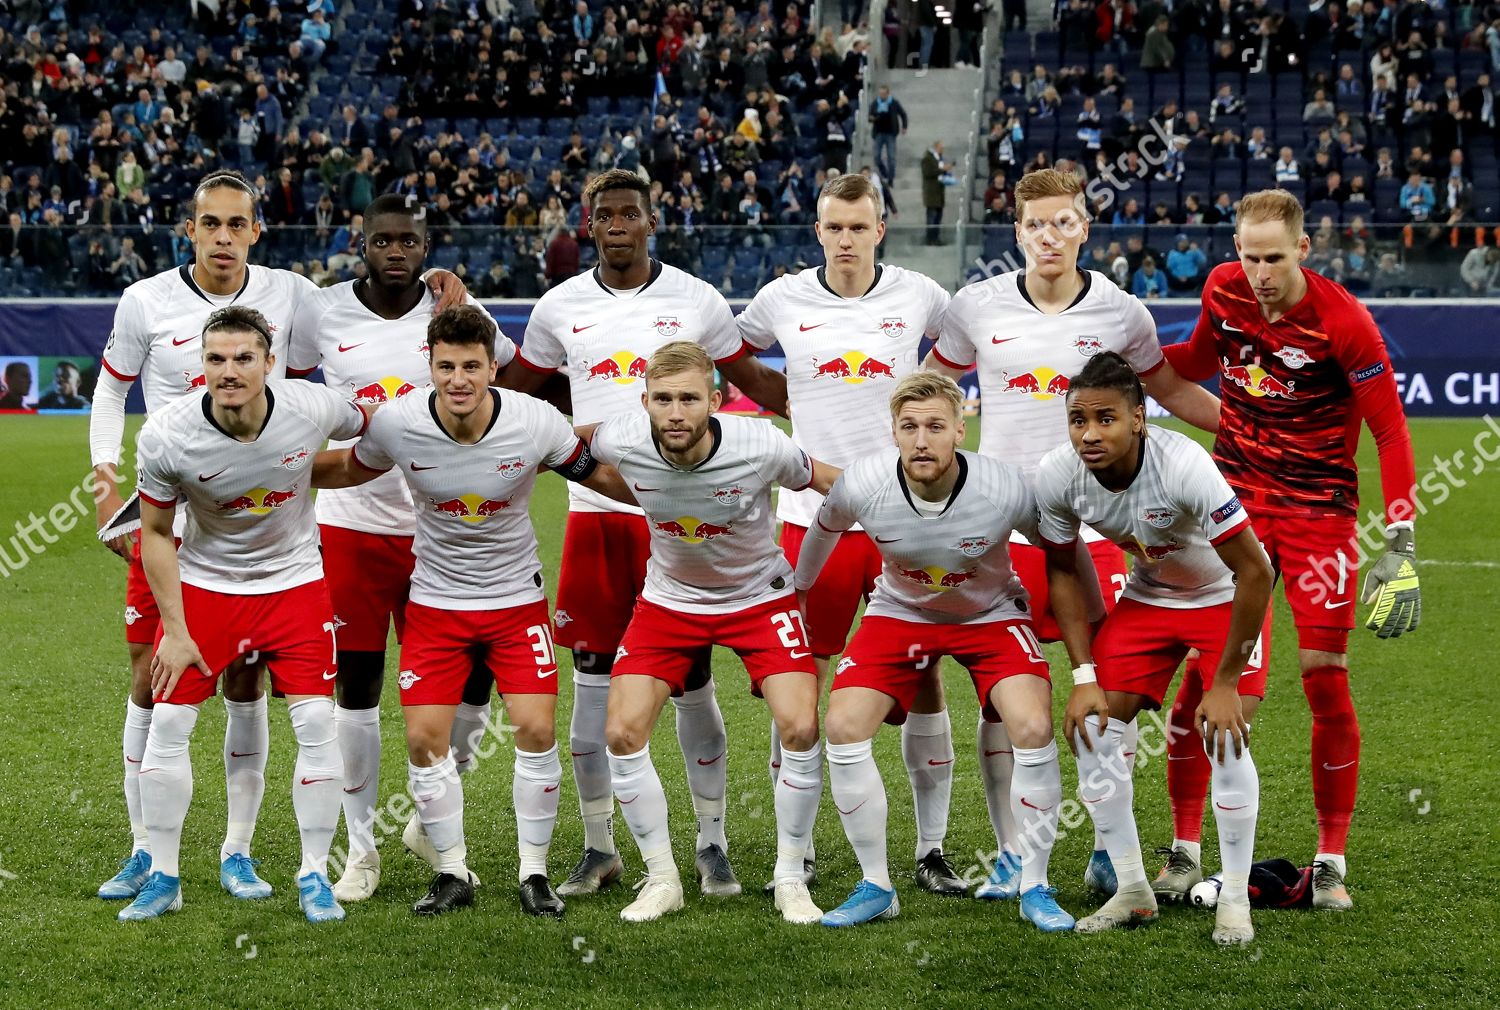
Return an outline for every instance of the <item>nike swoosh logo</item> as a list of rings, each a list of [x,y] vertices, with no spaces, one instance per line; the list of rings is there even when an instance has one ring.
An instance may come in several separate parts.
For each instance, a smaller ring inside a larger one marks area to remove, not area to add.
[[[332,777],[319,778],[315,779],[309,779],[305,777],[300,780],[301,785],[308,786],[325,782],[334,781]]]
[[[576,758],[580,757],[593,755],[597,753],[597,751],[582,752],[578,752],[570,752],[572,757]]]
[[[322,675],[322,679],[326,681],[332,680],[337,677],[337,670],[332,672],[324,672]]]
[[[1248,804],[1230,807],[1225,806],[1222,804],[1216,803],[1215,805],[1217,809],[1228,812],[1237,810],[1244,809],[1248,806]]]
[[[1232,325],[1226,321],[1221,324],[1226,331],[1245,333],[1245,331]]]
[[[358,786],[354,788],[345,787],[343,791],[347,794],[355,795],[361,792],[365,789],[369,782],[368,778]]]
[[[1173,755],[1168,755],[1169,762],[1171,761],[1194,760],[1197,755],[1187,755],[1183,756]]]
[[[1042,812],[1047,812],[1052,810],[1056,806],[1043,807],[1039,807],[1029,802],[1024,796],[1021,800],[1021,804],[1026,807]]]
[[[194,335],[182,340],[173,339],[171,344],[175,347],[182,346],[199,338],[199,335]]]
[[[789,658],[796,659],[807,658],[813,654],[809,651],[789,651]]]
[[[555,784],[550,786],[544,787],[544,794],[549,794],[557,791],[561,784]]]
[[[1350,767],[1356,763],[1356,760],[1352,760],[1336,766],[1330,765],[1326,762],[1323,763],[1323,769],[1329,771],[1335,771]]]
[[[804,324],[799,324],[799,332],[806,332],[820,327],[825,325],[823,322],[809,326]]]
[[[597,325],[598,324],[590,324],[581,327],[574,325],[571,331],[575,334],[582,332]]]
[[[724,757],[724,752],[721,751],[720,755],[708,760],[701,759],[697,759],[697,764],[700,766],[710,766],[717,762]]]
[[[793,789],[801,791],[806,791],[815,788],[814,786],[800,786],[792,783],[788,780],[782,779],[781,784]]]
[[[999,345],[1019,338],[1019,335],[1015,337],[1001,338],[992,336],[992,344]]]
[[[633,486],[635,491],[640,492],[654,492],[659,491],[662,489],[654,488],[643,488],[638,483],[634,483]]]
[[[140,764],[143,762],[139,759],[133,759],[126,757],[125,759],[127,763],[136,764]]]
[[[984,750],[984,757],[990,757],[1002,754],[1013,754],[1013,750],[1005,749],[999,750]]]
[[[1351,603],[1351,600],[1346,600],[1335,603],[1325,602],[1323,605],[1325,609],[1330,610],[1345,606]]]
[[[928,759],[928,765],[936,767],[941,766],[951,765],[955,759],[949,759],[941,761],[932,759]]]
[[[555,674],[556,672],[555,667],[554,669],[545,671],[538,671],[537,674],[538,679],[544,679]]]
[[[851,815],[863,806],[869,800],[863,800],[853,808],[847,811],[835,805],[839,812],[841,814],[846,816]]]
[[[626,805],[630,804],[634,802],[639,798],[639,793],[629,799],[619,798],[620,805]]]
[[[259,755],[261,752],[237,752],[231,751],[230,756],[234,758],[240,758]]]
[[[351,345],[338,344],[338,350],[341,354],[363,346],[363,342]]]
[[[227,467],[211,475],[204,475],[200,474],[198,478],[200,482],[205,482],[214,479],[227,471],[228,467]]]
[[[413,461],[414,462],[409,463],[409,468],[414,472],[423,471],[433,469],[438,467],[438,465],[420,465]]]
[[[874,539],[879,544],[887,544],[897,542],[903,538],[895,538],[885,539],[877,535]]]

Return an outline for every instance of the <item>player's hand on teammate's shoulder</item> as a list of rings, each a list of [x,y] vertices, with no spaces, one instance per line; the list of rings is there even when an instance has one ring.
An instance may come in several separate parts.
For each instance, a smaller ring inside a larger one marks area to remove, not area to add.
[[[468,293],[461,279],[451,271],[435,267],[422,277],[434,296],[433,316],[437,315],[448,309],[464,304]]]
[[[1105,692],[1095,683],[1075,684],[1069,696],[1065,710],[1063,729],[1064,736],[1072,752],[1077,755],[1077,741],[1081,738],[1086,749],[1093,751],[1092,738],[1102,736],[1108,726],[1109,708]],[[1090,716],[1098,716],[1097,732],[1093,732],[1086,724]]]

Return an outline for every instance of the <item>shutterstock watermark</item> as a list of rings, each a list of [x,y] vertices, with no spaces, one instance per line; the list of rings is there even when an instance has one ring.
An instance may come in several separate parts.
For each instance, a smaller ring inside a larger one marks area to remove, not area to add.
[[[64,500],[55,503],[41,515],[32,510],[24,522],[19,520],[15,522],[15,533],[9,537],[9,543],[0,542],[0,577],[7,577],[26,568],[34,557],[38,557],[76,527],[81,520],[92,517],[97,506],[109,493],[109,488],[90,471]]]

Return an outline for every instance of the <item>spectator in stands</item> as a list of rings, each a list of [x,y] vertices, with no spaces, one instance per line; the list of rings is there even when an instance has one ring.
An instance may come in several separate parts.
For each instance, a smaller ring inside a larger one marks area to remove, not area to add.
[[[1170,69],[1175,65],[1176,49],[1170,34],[1170,20],[1164,15],[1159,15],[1153,25],[1146,33],[1141,55],[1141,68],[1148,72],[1158,72]]]
[[[28,234],[24,226],[21,211],[12,209],[8,215],[7,222],[0,234],[0,264],[14,268],[28,266],[27,254],[29,245]]]
[[[115,172],[115,183],[119,192],[127,195],[143,188],[146,182],[146,174],[144,169],[137,161],[134,151],[127,150],[122,155],[118,166]]]
[[[1445,223],[1452,226],[1468,220],[1473,207],[1474,199],[1473,186],[1461,175],[1450,175],[1438,180],[1435,194],[1436,206],[1445,217]]]
[[[1143,225],[1145,221],[1137,199],[1132,197],[1127,199],[1114,213],[1112,224],[1118,226]]]
[[[331,27],[327,22],[323,10],[319,9],[313,12],[311,16],[302,21],[299,41],[313,63],[320,63],[324,55],[331,47]]]
[[[1372,293],[1378,297],[1397,297],[1407,293],[1405,269],[1393,251],[1380,254],[1379,263],[1372,284]]]
[[[1418,171],[1412,171],[1408,176],[1406,184],[1402,186],[1398,200],[1399,205],[1409,221],[1426,221],[1433,211],[1436,203],[1436,198],[1432,188]]]
[[[1168,295],[1168,287],[1165,275],[1157,270],[1155,260],[1148,255],[1143,260],[1140,268],[1135,271],[1131,286],[1132,294],[1143,300],[1154,300]]]
[[[1301,168],[1294,156],[1292,148],[1288,146],[1282,146],[1277,160],[1272,167],[1273,178],[1276,184],[1292,183],[1301,182]]]
[[[923,202],[926,215],[926,244],[930,246],[942,245],[941,226],[946,196],[946,185],[944,179],[951,171],[951,167],[944,159],[944,146],[942,140],[935,140],[924,154],[921,164]]]
[[[1147,224],[1151,226],[1164,225],[1171,225],[1177,223],[1174,219],[1174,213],[1165,200],[1158,200],[1153,205],[1147,217]]]
[[[1206,256],[1197,243],[1190,241],[1187,233],[1180,233],[1176,236],[1175,247],[1168,253],[1167,261],[1168,286],[1172,291],[1187,292],[1196,291],[1206,275],[1208,267]]]
[[[1309,202],[1331,201],[1342,205],[1347,199],[1348,195],[1346,187],[1340,172],[1334,170],[1322,175],[1315,173],[1310,185],[1308,196]]]
[[[916,22],[919,38],[919,44],[917,77],[925,77],[931,65],[931,58],[936,38],[936,33],[940,23],[935,0],[917,0],[913,5],[916,10]]]
[[[368,148],[364,148],[355,164],[339,179],[339,207],[350,216],[370,203],[376,195],[375,183],[373,178],[374,160],[373,152]]]
[[[1460,268],[1460,276],[1465,288],[1464,293],[1478,297],[1490,297],[1500,294],[1500,247],[1494,244],[1486,245],[1481,244],[1474,247],[1465,255]]]
[[[1239,117],[1244,111],[1244,101],[1235,94],[1232,87],[1229,83],[1224,83],[1219,86],[1218,91],[1210,106],[1210,123],[1216,123],[1220,117]]]
[[[539,218],[537,210],[531,202],[530,193],[522,189],[516,193],[513,204],[507,212],[505,218],[505,227],[512,228],[531,229],[537,226]]]
[[[1335,96],[1339,102],[1348,101],[1357,106],[1363,106],[1364,90],[1363,83],[1355,73],[1352,64],[1345,63],[1341,65],[1335,87]]]
[[[1475,80],[1475,84],[1465,91],[1463,97],[1463,107],[1469,114],[1469,122],[1479,135],[1493,136],[1496,131],[1496,96],[1491,84],[1490,75],[1481,73]]]
[[[872,125],[875,167],[883,179],[894,179],[896,174],[896,141],[898,136],[906,133],[909,123],[907,114],[898,99],[892,96],[888,85],[881,84],[875,99],[871,103],[869,118]]]
[[[126,236],[121,239],[120,253],[109,266],[109,271],[115,281],[116,288],[122,290],[145,276],[148,271],[147,263],[136,250],[134,237]]]
[[[1321,87],[1314,91],[1312,100],[1305,104],[1302,116],[1305,125],[1314,127],[1332,123],[1336,115],[1336,109],[1333,102],[1329,100],[1326,93]]]

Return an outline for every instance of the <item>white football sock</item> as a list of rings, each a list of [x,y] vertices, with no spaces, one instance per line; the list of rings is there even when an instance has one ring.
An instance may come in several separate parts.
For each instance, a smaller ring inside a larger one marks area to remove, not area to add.
[[[1210,753],[1213,810],[1218,831],[1223,879],[1219,901],[1248,905],[1248,878],[1253,858],[1255,833],[1259,804],[1259,784],[1257,771],[1248,747],[1236,758],[1231,745],[1229,754],[1221,765]]]
[[[487,701],[478,706],[462,702],[457,706],[450,732],[450,751],[459,774],[468,774],[474,768],[474,755],[479,748],[490,725],[491,703]]]
[[[152,711],[151,725],[141,767],[140,787],[143,819],[149,836],[153,861],[152,869],[170,877],[180,877],[179,857],[182,830],[193,792],[193,782],[188,743],[200,711],[196,706],[158,703]]]
[[[545,752],[527,752],[517,748],[515,754],[513,785],[513,802],[517,824],[520,882],[535,874],[547,875],[547,857],[557,817],[562,771],[556,744]]]
[[[1019,834],[1011,806],[1011,785],[1015,763],[1013,749],[1004,724],[986,722],[981,714],[977,736],[977,749],[988,809],[997,844],[997,852],[1007,851],[1013,854],[1019,854]]]
[[[1344,854],[1333,854],[1320,852],[1316,854],[1314,862],[1325,862],[1330,864],[1337,869],[1341,876],[1347,876],[1347,869],[1346,858]]]
[[[1133,772],[1135,764],[1139,735],[1138,720],[1133,719],[1127,724],[1127,728],[1122,741],[1122,755],[1125,759],[1127,767]],[[1105,846],[1096,824],[1095,828],[1094,845],[1094,851],[1103,851]]]
[[[783,758],[783,751],[778,727],[772,717],[770,732],[769,772],[773,789],[773,797],[778,787]],[[806,860],[816,860],[815,844],[810,833],[805,857]]]
[[[725,830],[725,796],[727,784],[727,740],[722,715],[716,701],[714,682],[710,680],[703,686],[673,699],[676,716],[676,729],[684,759],[688,782],[698,823],[697,852],[715,843],[727,853],[728,845]]]
[[[1201,841],[1190,841],[1179,839],[1174,837],[1172,845],[1173,849],[1183,849],[1201,866],[1202,861],[1201,854]]]
[[[775,795],[778,845],[774,880],[801,880],[810,837],[812,833],[821,796],[823,773],[821,742],[815,742],[810,749],[803,751],[782,750],[782,768]]]
[[[124,790],[130,826],[133,838],[132,852],[141,850],[150,851],[149,835],[143,821],[139,777],[151,722],[152,708],[138,706],[127,697],[127,711],[123,735]]]
[[[439,856],[437,871],[462,878],[466,876],[466,846],[464,834],[464,807],[462,783],[451,752],[430,766],[422,767],[408,762],[408,784],[423,828]]]
[[[1087,720],[1085,730],[1093,741],[1093,751],[1087,750],[1080,741],[1077,747],[1079,793],[1103,839],[1116,873],[1120,890],[1135,884],[1144,885],[1147,881],[1133,810],[1133,781],[1122,754],[1126,724],[1112,717],[1104,734],[1097,734],[1097,720]]]
[[[887,828],[888,802],[881,775],[872,754],[872,740],[849,744],[829,744],[827,748],[831,791],[845,831],[860,864],[863,877],[885,889],[892,889],[887,856]]]
[[[935,848],[941,852],[946,835],[952,788],[954,754],[949,714],[946,710],[935,713],[909,713],[902,727],[902,752],[912,789],[917,830],[916,859],[920,860]]]
[[[1042,748],[1014,748],[1015,767],[1012,779],[1011,808],[1022,839],[1020,889],[1022,893],[1033,887],[1047,884],[1050,855],[1057,838],[1061,792],[1060,772],[1056,742],[1052,739]]]
[[[614,804],[611,770],[605,739],[605,729],[610,676],[574,672],[574,705],[570,727],[571,757],[583,824],[585,847],[612,854],[616,852],[612,820]]]
[[[626,755],[607,754],[613,788],[628,826],[639,848],[649,875],[676,880],[679,874],[672,856],[666,797],[646,744],[640,751]]]
[[[298,873],[298,879],[310,873],[326,874],[330,844],[337,825],[343,792],[344,772],[335,723],[333,699],[320,697],[303,700],[288,706],[288,712],[298,747],[298,755],[294,768],[292,799],[301,840],[302,860]]]
[[[344,768],[345,785],[343,789],[342,804],[348,839],[348,863],[376,849],[373,830],[380,772],[381,742],[379,708],[351,709],[335,707],[336,731]]]
[[[260,698],[249,702],[224,701],[227,716],[224,745],[224,755],[227,798],[227,828],[220,855],[221,861],[234,853],[248,855],[265,789],[265,771],[269,749],[268,696],[263,694]]]

